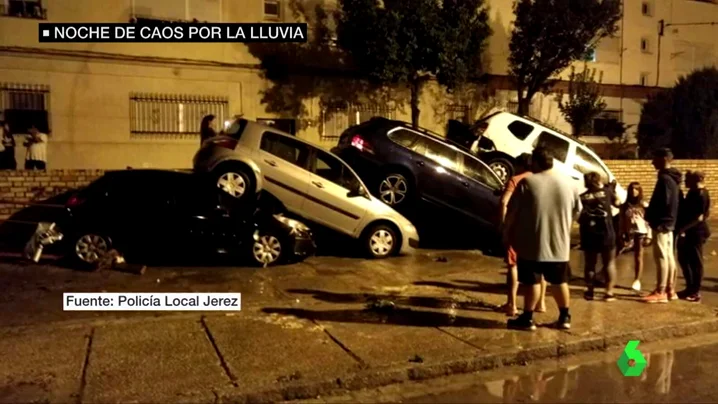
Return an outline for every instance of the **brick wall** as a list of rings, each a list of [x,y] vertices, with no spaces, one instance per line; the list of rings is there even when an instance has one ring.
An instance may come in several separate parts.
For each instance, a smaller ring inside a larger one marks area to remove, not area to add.
[[[621,185],[627,189],[629,182],[638,181],[643,187],[645,197],[649,198],[653,190],[656,180],[656,172],[649,160],[606,160],[605,162],[614,174]],[[675,160],[672,165],[684,173],[689,170],[696,171],[703,171],[706,175],[706,186],[714,197],[718,197],[718,160]]]
[[[73,189],[85,186],[103,174],[102,170],[51,170],[46,172],[38,171],[0,171],[0,219],[6,219],[20,210],[27,207],[27,203],[41,202]]]

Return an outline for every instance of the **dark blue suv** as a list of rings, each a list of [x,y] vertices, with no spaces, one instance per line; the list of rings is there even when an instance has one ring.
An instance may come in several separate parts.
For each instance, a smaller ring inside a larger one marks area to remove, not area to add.
[[[462,219],[467,219],[483,228],[496,229],[502,183],[489,167],[464,149],[431,132],[414,129],[408,123],[382,118],[373,118],[367,122],[349,128],[341,135],[338,146],[332,150],[348,163],[369,187],[371,193],[389,205],[401,210],[419,199],[459,214]]]

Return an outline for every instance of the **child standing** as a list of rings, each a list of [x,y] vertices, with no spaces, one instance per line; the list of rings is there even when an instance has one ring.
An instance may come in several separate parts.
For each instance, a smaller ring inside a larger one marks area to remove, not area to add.
[[[710,229],[707,222],[710,214],[710,198],[709,193],[704,184],[705,176],[702,172],[690,172],[686,174],[685,180],[686,186],[689,190],[681,205],[677,232],[678,236],[678,260],[683,270],[687,290],[678,293],[679,297],[691,302],[700,302],[701,298],[700,292],[703,275],[703,246],[710,235]]]
[[[584,176],[585,184],[587,191],[580,195],[583,208],[579,220],[581,244],[581,248],[584,252],[585,264],[584,272],[587,289],[584,296],[587,300],[594,300],[595,271],[599,255],[601,256],[603,270],[607,278],[604,301],[615,301],[613,290],[616,280],[615,258],[616,238],[611,211],[611,206],[618,206],[620,202],[614,192],[615,184],[604,185],[599,173],[591,172]]]
[[[650,229],[645,219],[645,214],[648,204],[644,201],[644,197],[642,187],[639,182],[633,182],[629,184],[626,202],[621,206],[619,222],[620,224],[620,233],[624,242],[633,245],[635,278],[632,284],[632,289],[637,292],[641,291],[641,280],[643,269],[643,255],[644,245],[649,243],[651,238]]]

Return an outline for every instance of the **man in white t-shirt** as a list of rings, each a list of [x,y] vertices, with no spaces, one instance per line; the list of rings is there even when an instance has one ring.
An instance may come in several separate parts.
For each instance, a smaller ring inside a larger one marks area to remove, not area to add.
[[[46,170],[47,151],[48,135],[41,132],[34,126],[29,129],[30,135],[24,145],[27,147],[25,167],[26,170]]]

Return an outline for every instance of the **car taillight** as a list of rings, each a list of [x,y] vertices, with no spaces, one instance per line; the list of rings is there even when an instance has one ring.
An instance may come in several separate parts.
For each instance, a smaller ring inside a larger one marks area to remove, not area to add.
[[[356,135],[352,138],[351,142],[351,146],[361,151],[372,152],[374,152],[373,151],[370,144],[364,139],[360,136]]]
[[[84,203],[85,200],[77,195],[74,195],[67,201],[66,206],[68,208],[73,208],[79,206]]]

